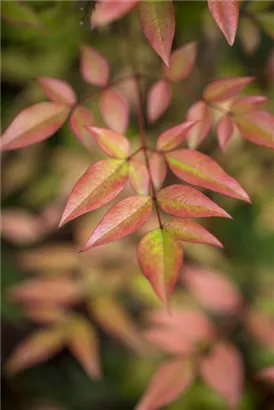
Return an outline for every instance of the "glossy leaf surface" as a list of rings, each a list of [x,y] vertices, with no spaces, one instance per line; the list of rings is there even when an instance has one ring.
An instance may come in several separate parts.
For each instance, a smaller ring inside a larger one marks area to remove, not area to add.
[[[126,137],[108,129],[93,127],[86,127],[91,134],[96,140],[104,152],[108,155],[115,158],[127,158],[129,151],[129,143]]]
[[[175,148],[183,142],[186,138],[190,129],[191,129],[196,122],[194,121],[186,121],[165,131],[158,137],[157,144],[157,149],[163,151],[169,151]]]
[[[131,159],[129,163],[129,181],[132,187],[136,192],[137,193],[141,195],[148,195],[149,191],[149,174],[146,166],[141,162],[137,160],[133,159]]]

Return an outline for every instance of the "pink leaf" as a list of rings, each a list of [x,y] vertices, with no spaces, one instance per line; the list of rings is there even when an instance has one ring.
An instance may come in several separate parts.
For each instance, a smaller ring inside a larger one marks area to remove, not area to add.
[[[91,27],[102,26],[108,24],[122,17],[131,11],[137,4],[138,0],[122,0],[118,1],[114,0],[100,0],[96,5],[96,7],[91,16]]]
[[[122,134],[125,133],[128,127],[129,113],[129,105],[127,100],[121,92],[114,88],[110,88],[102,93],[99,101],[100,111],[103,118],[108,127],[117,132]]]
[[[192,267],[186,267],[183,274],[183,280],[190,292],[194,295],[204,308],[216,313],[237,313],[241,306],[241,298],[237,289],[230,279],[217,271]]]
[[[274,148],[274,116],[269,113],[265,111],[256,111],[233,117],[240,132],[244,138],[256,144],[264,146],[271,148]]]
[[[154,187],[158,190],[160,189],[166,177],[167,171],[167,165],[164,157],[161,153],[154,152],[149,159],[149,164],[151,176],[153,181]]]
[[[208,134],[211,128],[212,124],[212,114],[210,108],[206,103],[202,101],[198,101],[198,102],[192,105],[188,111],[187,116],[187,121],[195,121],[196,123],[189,132],[188,137],[188,142],[190,147],[193,148],[197,147],[205,138]]]
[[[227,343],[219,343],[214,347],[212,352],[205,358],[201,361],[201,374],[205,382],[225,399],[231,408],[235,409],[239,402],[243,388],[243,364],[240,356],[237,350],[231,345]]]
[[[115,198],[121,191],[124,187],[127,180],[128,167],[127,163],[122,160],[110,159],[109,159],[96,162],[92,165],[88,169],[78,181],[72,191],[67,203],[61,219],[59,227],[83,214],[84,214],[100,207]]]
[[[177,185],[171,185],[162,189],[157,196],[158,201],[162,209],[166,212],[175,216],[188,217],[209,217],[213,216],[224,217],[230,218],[229,214],[212,201],[206,196],[200,192],[193,188],[188,186],[175,184]]]
[[[149,176],[147,168],[143,163],[137,160],[133,159],[131,159],[129,163],[129,180],[132,187],[136,192],[137,193],[141,195],[147,195],[149,192]]]
[[[148,92],[147,103],[147,114],[149,123],[153,123],[161,117],[165,112],[168,108],[171,102],[172,98],[172,92],[170,87],[166,81],[160,80],[153,85]],[[145,2],[141,4],[146,4]]]
[[[115,158],[125,158],[128,156],[129,148],[129,144],[128,140],[124,136],[117,133],[108,129],[99,128],[95,127],[87,127],[88,130],[97,141],[102,150],[108,155]]]
[[[174,400],[189,388],[193,380],[193,367],[189,359],[182,358],[184,359],[173,359],[160,366],[151,381],[139,404],[137,405],[136,410],[154,410],[162,408]]]
[[[158,137],[157,144],[157,149],[161,151],[167,151],[171,150],[175,148],[183,142],[187,137],[189,131],[196,123],[196,121],[186,121],[165,131]]]
[[[236,77],[232,78],[225,78],[213,81],[204,89],[203,95],[204,99],[213,103],[224,101],[236,96],[249,84],[255,79],[252,77]],[[227,1],[229,0],[224,0]]]
[[[94,49],[88,46],[83,46],[81,49],[81,61],[80,68],[81,74],[83,78],[87,83],[99,86],[104,86],[108,83],[109,77],[109,66],[107,60],[100,54]]]
[[[92,248],[124,237],[138,230],[146,223],[150,216],[152,208],[152,201],[150,196],[141,195],[137,196],[131,196],[119,202],[108,211],[94,231],[86,244],[82,250],[85,251]]]
[[[40,86],[48,98],[53,101],[64,104],[71,105],[75,104],[77,100],[75,93],[71,86],[67,83],[61,80],[53,78],[45,77],[38,78],[38,82]]]
[[[257,379],[258,378],[261,380],[265,381],[269,383],[274,384],[274,365],[273,367],[269,367],[261,370],[257,375]]]
[[[209,232],[202,226],[195,222],[191,220],[179,219],[174,219],[164,224],[164,228],[171,234],[175,235],[176,239],[182,241],[196,243],[201,243],[213,245],[223,247],[223,246],[219,240]]]
[[[52,102],[42,102],[25,109],[18,114],[3,134],[1,138],[1,150],[11,150],[24,147],[44,140],[56,132],[66,120],[70,109],[65,105]]]
[[[164,66],[164,75],[169,81],[176,82],[183,79],[187,78],[191,72],[196,59],[197,49],[197,42],[191,42],[177,49],[171,54],[170,63],[170,68]]]
[[[208,6],[211,13],[214,19],[222,32],[226,38],[230,46],[232,46],[234,42],[237,30],[238,25],[239,13],[239,5],[238,0],[208,0]]]
[[[137,253],[140,266],[145,276],[151,284],[155,292],[167,308],[169,297],[172,293],[178,277],[182,264],[183,252],[180,243],[175,240],[174,237],[164,230],[159,228],[146,234],[139,243],[137,250]]]
[[[206,155],[195,150],[185,149],[177,150],[166,154],[166,158],[169,166],[174,174],[186,182],[197,186],[215,191],[233,197],[249,202],[250,202],[249,196],[247,194],[235,179],[230,176],[212,159]]]
[[[224,151],[226,146],[230,140],[232,136],[234,128],[234,125],[231,119],[227,116],[223,116],[218,122],[217,125],[217,129],[216,127],[218,142],[220,147],[222,151]]]
[[[257,110],[259,106],[266,102],[267,98],[264,96],[247,96],[243,97],[240,97],[235,100],[231,106],[230,111],[234,114],[243,114],[248,113],[248,112]]]
[[[274,323],[274,320],[270,317],[256,310],[250,309],[247,313],[245,320],[246,326],[251,335],[255,338],[257,342],[270,348],[271,350],[273,347]]]
[[[95,124],[95,121],[91,110],[81,105],[77,105],[71,114],[69,124],[72,131],[81,142],[88,148],[92,146],[94,141],[90,136],[90,132],[86,128]]]
[[[175,29],[175,21],[172,1],[164,0],[159,1],[155,0],[149,1],[140,1],[139,6],[140,16],[142,28],[145,35],[151,46],[154,50],[162,59],[166,66],[169,66],[170,60],[170,55]]]

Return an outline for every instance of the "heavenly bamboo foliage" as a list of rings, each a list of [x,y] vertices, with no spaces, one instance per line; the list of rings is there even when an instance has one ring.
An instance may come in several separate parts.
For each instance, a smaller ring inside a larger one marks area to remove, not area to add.
[[[110,88],[103,92],[100,98],[99,104],[101,113],[104,120],[108,127],[118,133],[123,133],[127,130],[129,117],[129,105],[127,100],[120,91],[114,88]]]
[[[230,46],[232,46],[234,42],[237,30],[238,25],[239,13],[239,0],[208,0],[208,6],[211,13],[216,22],[226,38]]]
[[[135,159],[131,159],[129,162],[129,181],[132,187],[137,194],[144,195],[148,195],[149,191],[149,187],[150,181],[149,173],[147,167],[141,162]]]
[[[152,125],[157,120],[165,113],[169,106],[171,102],[172,98],[172,91],[168,83],[164,80],[160,80],[153,85],[148,92],[147,103],[147,114],[148,120]]]
[[[108,156],[116,158],[126,158],[129,152],[129,142],[124,136],[117,133],[111,130],[94,127],[87,127],[87,129],[96,140],[101,148]]]
[[[43,77],[38,78],[38,82],[40,86],[48,98],[53,101],[64,104],[71,105],[75,104],[77,99],[74,91],[71,86],[67,83],[61,80],[53,78]]]
[[[91,126],[95,124],[95,120],[91,110],[82,105],[77,105],[72,112],[70,117],[69,124],[71,129],[74,134],[86,148],[90,149],[94,144],[94,140],[91,136],[89,130],[88,132],[87,126]]]

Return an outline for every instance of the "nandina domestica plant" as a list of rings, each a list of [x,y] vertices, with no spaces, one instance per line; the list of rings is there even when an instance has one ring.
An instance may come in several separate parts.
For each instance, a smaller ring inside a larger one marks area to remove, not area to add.
[[[213,326],[208,318],[199,311],[186,311],[171,307],[171,298],[182,271],[183,285],[210,311],[236,312],[241,306],[241,318],[248,316],[249,328],[256,334],[258,327],[250,309],[242,308],[242,299],[235,288],[218,273],[184,268],[184,242],[206,244],[223,248],[223,243],[192,218],[231,218],[230,214],[202,192],[200,188],[250,203],[250,197],[243,187],[213,159],[197,149],[213,129],[221,151],[225,151],[234,133],[237,132],[246,140],[268,148],[274,148],[274,116],[263,108],[268,99],[261,95],[242,95],[243,91],[257,80],[253,77],[231,76],[214,79],[204,86],[179,122],[161,131],[154,146],[148,137],[148,131],[172,106],[174,88],[179,82],[187,80],[194,69],[200,46],[195,40],[172,48],[175,30],[174,6],[171,0],[149,1],[113,1],[99,0],[94,10],[86,9],[92,28],[108,24],[134,9],[139,13],[140,26],[150,46],[162,60],[161,75],[137,70],[133,63],[129,74],[116,76],[106,57],[90,44],[83,44],[80,51],[80,73],[83,80],[93,88],[82,97],[78,97],[72,86],[63,80],[46,76],[38,78],[38,83],[48,100],[23,109],[5,130],[1,138],[1,151],[13,151],[42,141],[53,135],[66,123],[82,145],[93,150],[96,144],[106,157],[92,163],[74,185],[65,205],[59,223],[60,228],[83,215],[99,209],[116,198],[129,183],[134,193],[114,203],[78,250],[82,253],[134,233],[155,216],[156,226],[142,237],[137,246],[137,259],[142,272],[163,305],[163,310],[152,314],[152,322],[158,326],[144,333],[145,340],[176,356],[160,368],[137,408],[141,410],[157,409],[169,403],[190,386],[196,375],[200,375],[206,383],[224,398],[231,410],[237,407],[243,390],[243,373],[240,353],[227,339],[229,331],[223,332]],[[45,360],[67,345],[91,378],[98,379],[100,375],[98,343],[94,329],[82,316],[66,309],[80,300],[87,301],[90,310],[100,325],[138,352],[143,351],[145,342],[130,318],[111,292],[106,298],[106,305],[94,289],[97,279],[90,285],[89,278],[85,276],[78,280],[71,278],[41,278],[32,280],[11,290],[11,298],[22,304],[28,316],[40,324],[47,324],[48,328],[39,330],[17,347],[5,366],[11,374]],[[208,1],[209,11],[231,47],[234,42],[238,26],[240,5],[237,0]],[[133,144],[129,136],[129,128],[133,117],[138,127],[138,144]],[[87,104],[95,99],[98,103],[98,108],[104,125],[97,124],[96,116]],[[112,310],[121,323],[117,328],[107,319],[107,309]],[[186,337],[186,328],[198,320],[199,332]],[[270,368],[265,370],[260,377],[273,380],[273,374]],[[225,296],[219,300],[209,295],[211,288]],[[178,177],[178,182],[169,184],[169,172]],[[126,84],[130,84],[131,93],[127,94],[120,90]],[[269,345],[268,323],[262,330]],[[226,384],[227,373],[233,382]],[[180,148],[186,142],[188,147]]]

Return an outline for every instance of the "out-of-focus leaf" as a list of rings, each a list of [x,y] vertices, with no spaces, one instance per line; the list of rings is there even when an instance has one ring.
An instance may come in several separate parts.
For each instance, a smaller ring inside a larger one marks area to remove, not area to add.
[[[81,61],[80,68],[81,74],[83,78],[87,83],[99,86],[104,86],[108,83],[109,77],[109,66],[107,60],[99,53],[94,49],[86,45],[87,46],[82,46],[81,51]]]
[[[11,150],[24,147],[44,140],[53,134],[59,129],[66,119],[70,109],[65,105],[52,102],[41,102],[25,109],[18,114],[3,134],[1,138],[1,150]]]
[[[274,320],[259,311],[253,309],[249,309],[246,315],[245,319],[245,323],[248,330],[251,334],[256,340],[258,342],[272,349],[273,347],[274,324]]]
[[[172,293],[177,280],[182,265],[183,253],[181,245],[175,238],[163,229],[159,228],[148,233],[143,237],[138,245],[137,252],[139,263],[144,274],[151,284],[155,292],[164,304],[167,306],[169,297]]]
[[[152,207],[152,200],[150,196],[138,195],[126,198],[116,204],[108,211],[94,231],[86,244],[82,250],[85,251],[94,247],[119,239],[136,231],[146,223],[151,213]]]
[[[211,13],[214,19],[227,40],[227,41],[231,47],[234,42],[237,30],[239,17],[239,5],[238,0],[208,0],[208,6]]]
[[[122,160],[109,159],[96,162],[91,166],[77,182],[72,191],[67,203],[61,219],[60,226],[84,214],[100,207],[115,198],[121,191],[124,187],[127,180],[128,168],[128,163]]]
[[[148,1],[140,1],[139,6],[140,16],[142,28],[145,35],[151,46],[154,50],[162,59],[166,66],[169,66],[170,62],[170,55],[175,29],[175,21],[172,1],[166,0],[157,1],[153,0]]]
[[[87,129],[87,126],[93,126],[95,123],[95,121],[91,110],[81,105],[77,105],[71,114],[69,124],[72,131],[82,144],[88,148],[92,147],[94,140],[91,138],[90,133]]]
[[[243,114],[248,113],[248,112],[257,110],[259,107],[261,105],[267,101],[267,97],[263,96],[247,96],[243,97],[240,97],[236,99],[233,103],[230,108],[230,111],[234,114]]]
[[[187,137],[189,131],[193,126],[196,122],[194,121],[187,121],[168,129],[161,134],[158,138],[157,143],[157,149],[161,151],[167,151],[171,150],[175,148],[183,142]]]
[[[91,16],[91,27],[102,26],[108,24],[124,16],[134,8],[138,2],[138,0],[100,0],[97,5]]]
[[[268,11],[264,13],[256,13],[256,19],[261,25],[266,34],[272,39],[274,39],[274,24],[273,26],[274,13],[270,11]]]
[[[99,101],[100,111],[104,120],[108,127],[117,132],[122,134],[125,133],[128,127],[129,115],[129,105],[127,100],[123,94],[118,90],[114,88],[110,88],[102,93]]]
[[[123,136],[114,131],[107,129],[100,128],[94,127],[87,127],[91,134],[97,141],[99,145],[106,154],[112,157],[117,158],[125,158],[128,156],[129,148],[129,143],[126,137]]]
[[[227,116],[222,116],[218,122],[217,125],[216,129],[218,142],[220,147],[222,151],[224,151],[233,134],[234,129],[234,125],[231,119]]]
[[[257,373],[257,378],[261,380],[265,381],[269,383],[274,384],[274,366],[272,367],[270,367],[260,370],[258,374]]]
[[[230,176],[212,159],[206,155],[195,150],[185,149],[177,150],[166,154],[166,158],[169,166],[172,172],[181,179],[191,184],[218,192],[239,199],[250,202],[249,196],[235,179]]]
[[[188,135],[188,145],[192,148],[196,148],[205,138],[208,134],[212,125],[212,115],[210,107],[206,103],[202,101],[198,101],[190,107],[187,113],[187,120],[196,122],[195,126],[193,126]]]
[[[149,192],[149,176],[147,168],[143,163],[137,160],[133,159],[131,159],[129,163],[129,180],[132,187],[136,192],[137,193],[141,195],[147,195]]]
[[[9,23],[19,25],[37,28],[42,28],[43,25],[42,22],[39,18],[34,9],[29,6],[29,5],[22,2],[16,1],[4,1],[1,5],[1,18],[5,20]]]
[[[167,171],[167,165],[164,157],[161,153],[154,152],[149,159],[149,163],[151,178],[152,176],[153,183],[157,191],[160,189],[166,177]]]
[[[172,98],[172,92],[170,87],[166,81],[160,80],[153,85],[148,91],[147,104],[147,115],[149,123],[153,123],[159,119],[165,112],[168,108],[171,102]]]
[[[55,78],[45,77],[38,78],[38,82],[40,86],[46,95],[49,99],[58,103],[66,104],[68,105],[72,105],[76,103],[77,98],[74,91],[70,85],[64,81]]]
[[[32,303],[28,304],[24,303],[21,307],[25,316],[32,321],[41,325],[50,324],[60,322],[64,319],[65,315],[63,308],[59,305],[49,305],[46,303]]]
[[[224,101],[236,96],[249,84],[255,79],[252,77],[236,77],[232,78],[225,78],[213,81],[204,89],[203,96],[206,100],[214,103]]]
[[[250,18],[246,17],[242,17],[240,20],[239,31],[239,37],[241,41],[244,50],[246,54],[252,54],[257,48],[258,47],[261,40],[261,35],[260,30],[257,26],[255,22],[253,22]]]
[[[164,73],[165,77],[174,82],[187,78],[191,72],[196,59],[197,49],[197,42],[191,42],[177,49],[171,54],[170,63],[170,68],[164,66]]]

